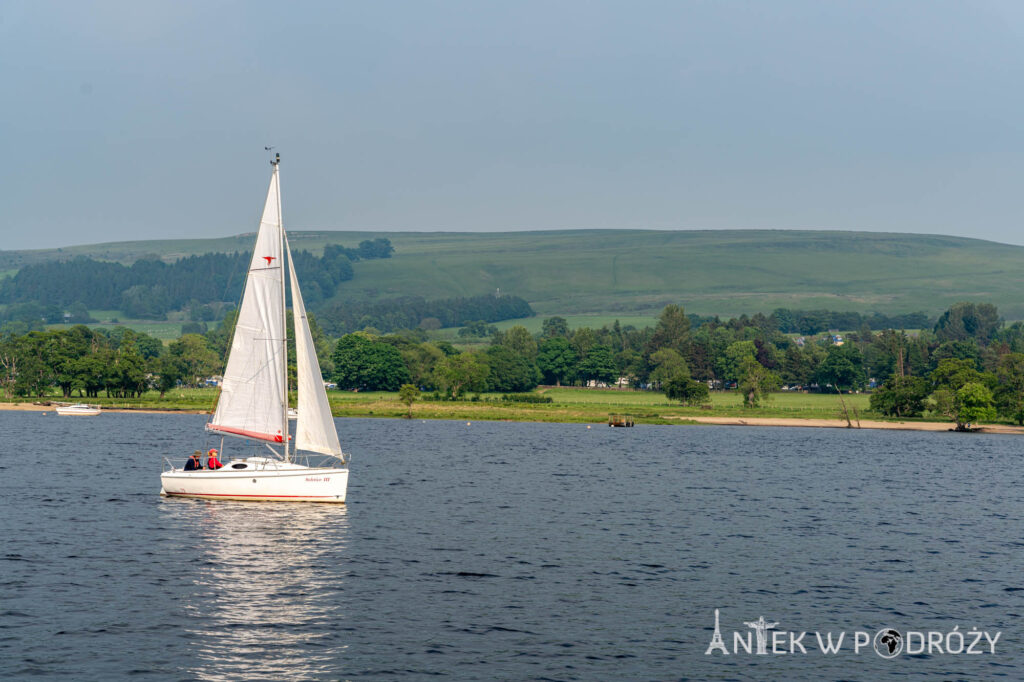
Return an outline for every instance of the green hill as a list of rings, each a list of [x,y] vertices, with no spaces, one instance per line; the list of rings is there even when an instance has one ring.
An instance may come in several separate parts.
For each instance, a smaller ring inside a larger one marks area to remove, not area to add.
[[[500,292],[524,296],[540,315],[647,315],[670,303],[683,303],[689,312],[727,316],[783,308],[898,313],[922,310],[934,315],[958,300],[994,302],[1007,319],[1024,319],[1024,247],[956,237],[858,232],[761,230],[726,231],[567,230],[563,231],[485,233],[359,232],[290,232],[293,248],[317,251],[330,242],[354,247],[363,239],[386,236],[396,248],[393,258],[357,263],[354,278],[338,287],[337,301],[415,294],[430,299]],[[0,270],[19,268],[28,262],[79,255],[130,262],[147,253],[170,259],[190,254],[251,249],[251,234],[223,239],[126,242],[38,251],[0,253]]]

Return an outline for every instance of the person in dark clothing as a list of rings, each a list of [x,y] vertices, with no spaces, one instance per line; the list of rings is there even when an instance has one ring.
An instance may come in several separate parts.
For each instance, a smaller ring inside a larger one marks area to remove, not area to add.
[[[191,456],[186,463],[184,469],[185,471],[202,470],[203,466],[200,458],[201,456],[201,452],[197,450]]]

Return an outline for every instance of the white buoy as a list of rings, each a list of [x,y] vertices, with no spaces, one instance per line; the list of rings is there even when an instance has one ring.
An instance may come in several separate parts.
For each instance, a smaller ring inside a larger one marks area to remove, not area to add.
[[[588,424],[586,428],[588,429],[591,429],[591,426],[589,425]]]
[[[466,424],[467,426],[471,425],[471,422],[467,422]]]

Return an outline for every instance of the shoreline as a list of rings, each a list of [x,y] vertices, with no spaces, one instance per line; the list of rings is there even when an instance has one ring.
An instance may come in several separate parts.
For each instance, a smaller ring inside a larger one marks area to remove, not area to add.
[[[109,407],[100,406],[102,412],[117,413],[167,414],[208,414],[209,410],[187,409],[178,409],[168,408],[164,409],[154,408],[141,408]],[[31,403],[10,403],[0,402],[0,411],[23,411],[27,412],[56,413],[56,405],[42,405]]]
[[[658,415],[657,420],[664,425],[678,422],[683,425],[754,426],[767,427],[864,429],[945,432],[954,431],[952,422],[858,420],[849,427],[844,419],[768,417],[749,417],[685,415]],[[104,412],[148,414],[181,414],[196,415],[211,414],[208,410],[193,409],[110,407],[100,407]],[[30,403],[14,403],[0,402],[0,411],[55,413],[55,406]],[[1007,435],[1024,435],[1024,426],[1000,424],[990,424],[977,427],[971,432],[978,433],[991,433]],[[531,419],[520,410],[513,419],[492,419],[476,414],[470,418],[482,421],[500,421],[549,422],[553,420]],[[340,417],[404,419],[399,415],[387,415],[345,414],[334,415]],[[434,415],[417,415],[413,418],[463,420],[467,415],[455,414],[442,416]],[[558,423],[581,423],[577,420],[570,421],[554,420]],[[603,421],[594,420],[586,423],[603,425]]]
[[[763,417],[705,417],[699,416],[691,417],[661,416],[666,420],[683,420],[713,425],[781,427],[828,428],[920,431],[943,432],[955,431],[952,422],[906,422],[902,421],[894,422],[874,420],[854,420],[852,427],[844,419],[790,418]],[[973,428],[971,433],[990,433],[1024,435],[1024,426],[1017,426],[1001,424],[989,424]]]

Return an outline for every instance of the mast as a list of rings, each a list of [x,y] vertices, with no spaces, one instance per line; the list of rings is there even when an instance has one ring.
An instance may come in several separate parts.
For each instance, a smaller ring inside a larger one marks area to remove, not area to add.
[[[285,463],[289,461],[289,451],[288,447],[289,435],[288,404],[288,392],[287,333],[286,293],[285,265],[283,257],[280,269],[281,285],[282,343],[281,350],[284,360],[282,364],[283,370],[282,383],[282,417],[283,421],[282,442]],[[279,152],[271,163],[276,180],[275,184],[277,197],[278,225],[279,231],[278,240],[282,247],[282,255],[284,246],[284,233],[281,204],[281,198],[279,172],[280,156]]]

